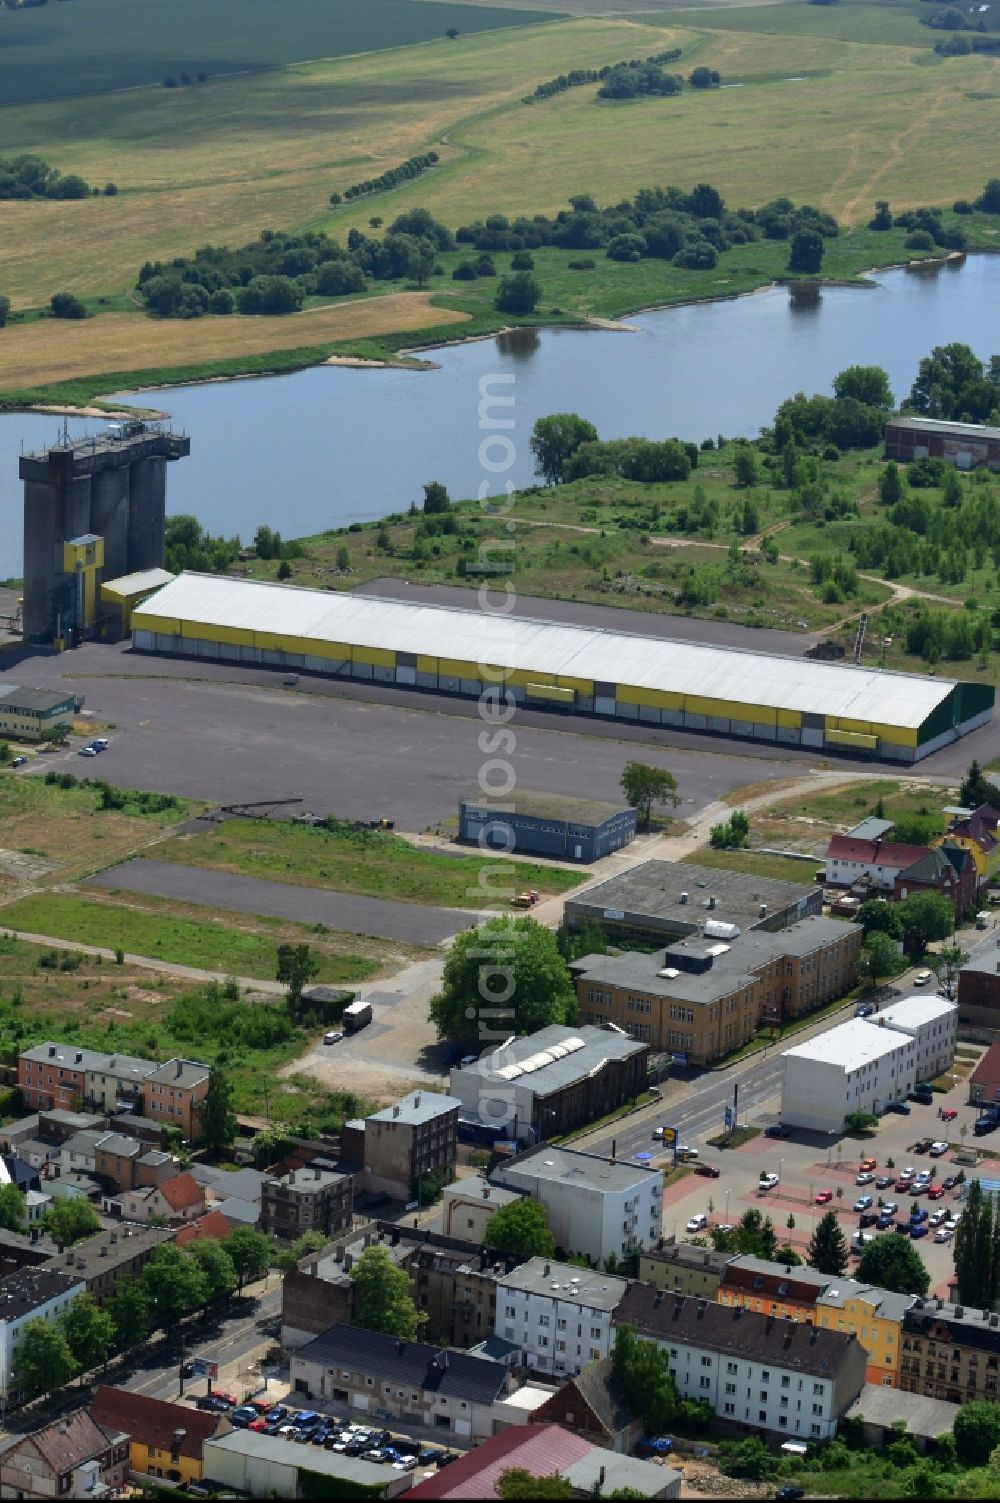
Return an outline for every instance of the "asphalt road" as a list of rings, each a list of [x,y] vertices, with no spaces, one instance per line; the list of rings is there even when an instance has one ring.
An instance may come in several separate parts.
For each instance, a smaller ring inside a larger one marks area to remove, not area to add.
[[[234,873],[141,858],[137,858],[85,879],[85,884],[170,898],[224,910],[282,918],[308,924],[322,924],[347,933],[364,934],[417,945],[435,946],[447,937],[471,926],[477,917],[474,913],[381,899],[254,878]]]
[[[221,668],[143,657],[90,644],[57,658],[37,655],[4,672],[16,682],[71,688],[86,696],[86,709],[99,724],[112,724],[110,749],[96,763],[79,760],[71,750],[40,760],[38,771],[53,767],[102,777],[121,786],[142,787],[223,803],[299,795],[306,809],[360,819],[388,816],[402,829],[420,831],[457,812],[458,798],[478,792],[480,771],[487,759],[478,742],[483,728],[474,703],[443,697],[302,678],[296,688],[283,688],[280,674]],[[811,763],[806,754],[738,748],[722,740],[680,735],[670,740],[630,727],[520,711],[512,723],[516,743],[509,756],[518,787],[561,794],[570,788],[581,797],[619,799],[621,766],[634,755],[673,770],[683,798],[680,814],[696,812],[731,789],[787,772],[798,774]]]

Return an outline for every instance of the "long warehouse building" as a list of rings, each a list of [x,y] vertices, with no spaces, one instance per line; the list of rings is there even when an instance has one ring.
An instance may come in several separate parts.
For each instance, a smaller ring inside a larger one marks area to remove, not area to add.
[[[995,691],[988,685],[664,640],[629,633],[492,614],[485,611],[397,601],[186,571],[136,607],[132,620],[134,649],[359,679],[473,697],[500,681],[519,704],[831,751],[848,751],[910,764],[991,719]]]

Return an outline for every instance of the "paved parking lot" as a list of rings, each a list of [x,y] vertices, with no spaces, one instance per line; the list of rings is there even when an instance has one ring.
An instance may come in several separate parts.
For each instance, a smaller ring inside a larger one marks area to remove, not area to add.
[[[707,1214],[712,1225],[735,1223],[751,1205],[770,1214],[780,1241],[788,1241],[802,1256],[818,1218],[833,1209],[848,1241],[859,1230],[859,1214],[852,1209],[858,1197],[868,1194],[898,1203],[900,1220],[908,1218],[912,1197],[889,1188],[879,1191],[872,1185],[856,1186],[861,1158],[876,1158],[876,1176],[912,1166],[916,1172],[936,1166],[938,1182],[959,1171],[954,1152],[966,1144],[993,1147],[992,1139],[976,1140],[971,1131],[977,1110],[968,1104],[968,1079],[960,1079],[947,1094],[936,1094],[932,1107],[912,1103],[909,1116],[887,1113],[871,1138],[828,1137],[794,1131],[786,1140],[759,1135],[738,1149],[721,1151],[707,1147],[703,1137],[685,1130],[683,1110],[678,1119],[684,1141],[698,1147],[701,1160],[717,1165],[723,1172],[718,1180],[690,1174],[664,1192],[663,1233],[686,1239],[685,1223],[696,1213]],[[947,1282],[954,1269],[951,1244],[934,1243],[933,1232],[915,1243],[930,1273],[932,1294],[947,1296]],[[953,1148],[940,1159],[914,1153],[914,1144],[923,1137],[948,1141]],[[952,1213],[961,1207],[961,1186],[938,1200],[919,1199],[920,1206],[932,1213],[941,1207]],[[777,1096],[749,1118],[749,1124],[777,1119]],[[764,1195],[758,1191],[761,1170],[779,1174],[779,1186]],[[956,1109],[958,1116],[948,1124],[939,1120],[940,1109]],[[832,1191],[829,1204],[816,1205],[817,1194]],[[970,1173],[990,1176],[989,1161]],[[876,1236],[889,1235],[869,1227],[866,1231]],[[714,1126],[704,1136],[715,1136]]]

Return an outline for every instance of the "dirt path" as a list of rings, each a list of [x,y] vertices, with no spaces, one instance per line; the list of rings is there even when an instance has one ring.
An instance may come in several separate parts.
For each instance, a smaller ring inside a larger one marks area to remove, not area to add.
[[[896,133],[891,140],[889,152],[880,165],[868,178],[855,195],[843,207],[838,217],[849,224],[853,222],[855,212],[861,202],[872,197],[878,182],[889,172],[903,161],[915,138],[923,134],[933,127],[934,120],[951,91],[951,86],[944,86],[937,90],[929,107],[918,119],[905,129]]]

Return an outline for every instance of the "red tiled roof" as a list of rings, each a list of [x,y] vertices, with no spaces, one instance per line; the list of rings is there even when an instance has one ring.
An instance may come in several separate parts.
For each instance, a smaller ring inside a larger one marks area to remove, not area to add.
[[[993,1087],[1000,1085],[1000,1043],[994,1043],[989,1047],[970,1077],[970,1085],[977,1085]]]
[[[178,1234],[175,1240],[175,1245],[182,1246],[192,1241],[208,1238],[222,1239],[228,1236],[232,1228],[226,1217],[219,1210],[213,1210],[184,1227]]]
[[[231,1431],[230,1423],[218,1415],[115,1387],[102,1385],[96,1390],[89,1413],[102,1427],[120,1431],[139,1443],[170,1451],[177,1431],[183,1432],[178,1448],[182,1455],[201,1462],[203,1441]]]
[[[886,866],[905,867],[914,863],[926,854],[927,847],[884,841],[880,843],[836,835],[831,838],[826,853],[828,859],[845,859]]]
[[[497,1497],[495,1485],[501,1474],[511,1468],[523,1469],[535,1477],[559,1474],[594,1450],[593,1444],[569,1433],[556,1425],[515,1425],[485,1441],[447,1467],[422,1481],[409,1491],[407,1498],[488,1500]]]
[[[158,1187],[164,1198],[172,1209],[178,1212],[204,1203],[204,1190],[189,1173],[183,1172],[165,1181]]]

